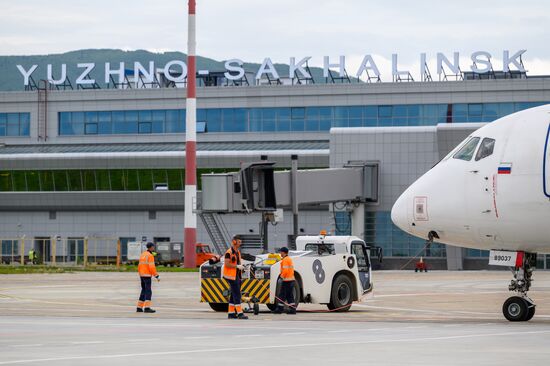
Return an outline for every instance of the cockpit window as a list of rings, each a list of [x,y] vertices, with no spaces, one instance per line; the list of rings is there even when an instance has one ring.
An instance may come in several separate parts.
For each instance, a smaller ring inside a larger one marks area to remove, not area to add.
[[[475,157],[475,160],[478,161],[493,154],[495,144],[495,140],[490,138],[484,138],[482,141]]]
[[[468,161],[470,161],[473,156],[480,139],[479,137],[472,137],[453,157],[453,158]]]

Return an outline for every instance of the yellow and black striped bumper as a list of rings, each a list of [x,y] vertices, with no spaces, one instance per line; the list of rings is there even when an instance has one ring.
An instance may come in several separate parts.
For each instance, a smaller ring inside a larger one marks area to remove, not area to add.
[[[210,278],[208,279],[201,279],[201,302],[224,303],[228,303],[228,297],[224,296],[224,292],[228,295],[230,290],[228,282],[224,279],[216,278]],[[249,297],[254,297],[258,299],[260,303],[269,303],[270,293],[270,280],[266,279],[243,279],[241,286],[241,293]]]

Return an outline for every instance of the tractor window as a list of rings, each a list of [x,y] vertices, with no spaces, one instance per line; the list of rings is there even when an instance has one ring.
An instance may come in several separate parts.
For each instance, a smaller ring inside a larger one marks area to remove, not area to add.
[[[478,161],[493,154],[495,144],[495,140],[490,138],[484,138],[482,141],[475,157],[475,160]]]
[[[480,139],[479,137],[472,137],[453,157],[453,158],[467,161],[470,161],[473,156]]]
[[[319,255],[334,255],[335,251],[334,244],[316,243],[309,243],[305,245],[305,251],[313,251],[313,252],[318,254]]]

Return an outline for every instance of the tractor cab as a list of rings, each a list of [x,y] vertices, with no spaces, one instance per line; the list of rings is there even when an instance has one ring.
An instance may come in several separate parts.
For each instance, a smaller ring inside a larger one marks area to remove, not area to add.
[[[371,287],[371,271],[370,248],[366,245],[364,241],[357,237],[353,236],[328,236],[325,231],[321,231],[318,236],[299,236],[296,240],[296,246],[297,250],[309,251],[310,255],[323,256],[342,254],[354,255],[347,257],[347,264],[350,269],[357,265],[358,275],[363,291],[368,291]]]

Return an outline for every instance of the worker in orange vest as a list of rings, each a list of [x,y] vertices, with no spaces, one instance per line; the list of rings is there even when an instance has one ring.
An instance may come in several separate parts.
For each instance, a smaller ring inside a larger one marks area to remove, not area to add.
[[[294,285],[295,279],[294,272],[294,268],[292,259],[288,256],[289,250],[287,247],[282,247],[280,250],[280,254],[282,258],[280,262],[280,276],[282,283],[280,295],[280,299],[288,305],[288,310],[287,314],[296,314],[296,305],[294,297]],[[284,308],[284,304],[279,301],[279,305],[274,312],[279,314],[283,312]]]
[[[239,235],[233,236],[231,247],[226,252],[224,258],[223,273],[223,277],[229,284],[231,292],[228,308],[228,319],[249,319],[243,312],[241,302],[241,271],[245,268],[241,263],[241,254],[239,249],[242,243]]]
[[[160,279],[156,269],[153,253],[155,249],[155,245],[149,241],[146,246],[147,250],[142,253],[139,260],[138,271],[141,282],[141,291],[137,306],[137,312],[152,313],[157,312],[151,308],[152,288],[152,277],[155,277],[160,283]]]

